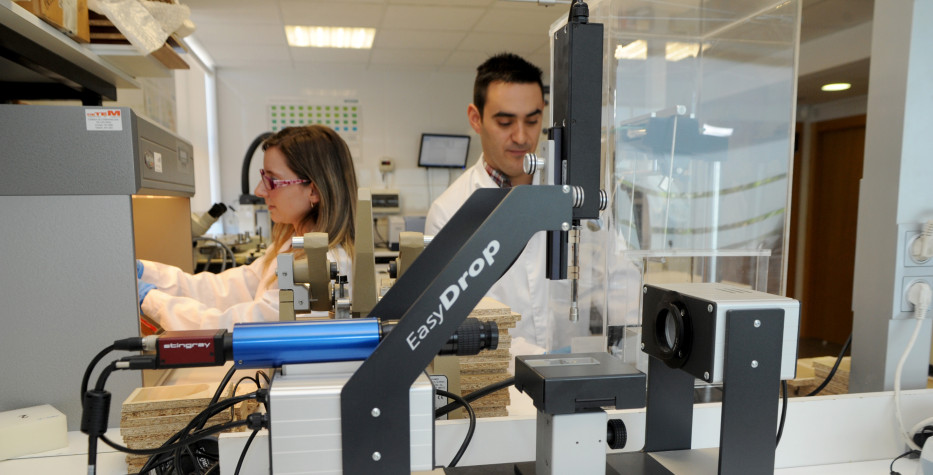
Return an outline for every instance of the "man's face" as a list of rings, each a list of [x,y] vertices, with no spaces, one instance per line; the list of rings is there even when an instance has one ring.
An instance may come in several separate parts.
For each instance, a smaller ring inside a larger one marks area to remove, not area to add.
[[[482,116],[472,103],[468,109],[468,115],[471,125],[481,138],[484,157],[487,163],[510,178],[513,185],[531,183],[531,177],[523,172],[523,158],[525,154],[534,152],[541,134],[544,104],[541,88],[535,83],[508,83],[501,81],[494,81],[488,87]]]

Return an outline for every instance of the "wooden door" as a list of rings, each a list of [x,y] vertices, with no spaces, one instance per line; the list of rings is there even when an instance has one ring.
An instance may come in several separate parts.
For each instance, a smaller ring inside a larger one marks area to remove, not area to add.
[[[859,183],[862,176],[865,134],[865,115],[816,123],[812,126],[813,144],[809,169],[809,181],[807,205],[807,226],[804,247],[803,293],[800,297],[801,305],[801,339],[813,338],[839,344],[843,344],[852,330],[853,313],[851,309],[859,190]]]

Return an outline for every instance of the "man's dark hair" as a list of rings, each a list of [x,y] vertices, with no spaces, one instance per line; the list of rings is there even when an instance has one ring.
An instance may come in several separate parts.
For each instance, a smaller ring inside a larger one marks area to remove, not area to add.
[[[482,117],[488,88],[492,82],[501,81],[508,83],[525,84],[530,83],[537,84],[543,93],[542,73],[541,69],[517,55],[510,53],[500,53],[488,59],[477,68],[477,74],[474,85],[473,102]]]

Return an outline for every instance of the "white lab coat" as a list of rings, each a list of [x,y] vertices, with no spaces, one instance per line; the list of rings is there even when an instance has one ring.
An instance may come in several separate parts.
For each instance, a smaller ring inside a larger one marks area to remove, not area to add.
[[[277,266],[276,260],[264,269],[264,259],[260,258],[250,264],[229,269],[219,274],[203,272],[192,275],[176,267],[156,262],[143,260],[144,270],[141,280],[157,287],[148,293],[141,306],[141,310],[167,330],[217,329],[232,329],[235,323],[247,322],[279,321],[279,292],[278,281],[274,278]],[[339,272],[350,277],[351,267],[349,257],[341,246],[328,251],[328,259],[338,264]],[[311,312],[310,316],[324,316],[326,312]],[[290,246],[288,242],[282,250],[287,251]]]
[[[486,295],[510,307],[512,311],[520,314],[521,318],[516,327],[509,332],[513,338],[519,337],[534,345],[543,349],[549,348],[548,321],[549,283],[546,277],[545,268],[546,234],[539,231],[530,239],[523,252],[508,271],[489,290]],[[482,155],[474,166],[470,167],[433,202],[426,216],[425,234],[436,235],[475,190],[482,188],[494,188],[499,187],[485,170]]]

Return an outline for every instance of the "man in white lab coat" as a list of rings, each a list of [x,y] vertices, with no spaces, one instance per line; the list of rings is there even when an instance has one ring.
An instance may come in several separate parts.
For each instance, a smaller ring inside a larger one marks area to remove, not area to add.
[[[526,153],[535,152],[542,130],[544,102],[540,69],[515,54],[503,53],[490,58],[477,68],[473,103],[468,106],[468,118],[471,126],[481,138],[483,152],[474,166],[468,169],[432,203],[426,218],[425,234],[435,235],[474,191],[480,188],[508,188],[512,186],[531,184],[534,177],[523,172],[523,158]],[[549,283],[544,273],[546,234],[541,232],[533,236],[516,262],[489,291],[486,295],[507,305],[522,316],[516,328],[510,332],[513,337],[513,347],[521,353],[548,350],[558,344],[551,341],[548,329]],[[519,350],[526,343],[534,346],[524,351]]]

